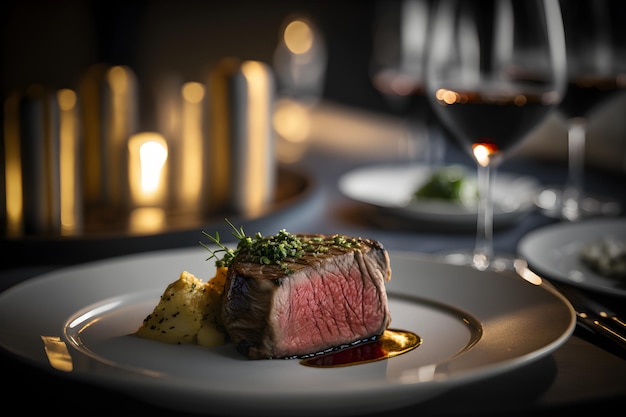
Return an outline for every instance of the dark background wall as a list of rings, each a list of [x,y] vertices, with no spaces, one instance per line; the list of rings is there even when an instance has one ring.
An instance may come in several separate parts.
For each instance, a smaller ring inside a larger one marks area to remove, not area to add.
[[[368,71],[372,39],[373,19],[376,2],[372,0],[339,0],[331,1],[295,0],[240,0],[218,1],[184,0],[151,0],[147,1],[99,0],[90,1],[68,0],[5,0],[0,7],[0,56],[1,72],[0,86],[3,97],[12,90],[34,83],[42,83],[56,88],[71,87],[88,67],[99,62],[128,65],[136,72],[140,81],[156,71],[173,71],[187,81],[204,81],[208,71],[218,59],[227,56],[271,62],[281,27],[287,17],[296,13],[304,13],[317,22],[326,40],[328,63],[323,97],[340,103],[376,110],[387,110],[386,105],[371,84]]]

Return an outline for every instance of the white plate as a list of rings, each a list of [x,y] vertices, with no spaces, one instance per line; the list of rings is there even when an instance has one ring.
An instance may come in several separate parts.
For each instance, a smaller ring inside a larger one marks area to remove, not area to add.
[[[609,219],[590,219],[575,223],[559,223],[534,230],[523,237],[518,244],[518,253],[526,259],[530,267],[538,273],[562,282],[583,288],[608,294],[626,297],[626,283],[615,278],[606,277],[598,274],[585,265],[580,259],[579,255],[583,246],[609,236],[621,240],[626,240],[626,218],[611,218]]]
[[[444,201],[412,201],[412,194],[431,177],[432,170],[429,166],[414,163],[412,164],[384,164],[357,168],[342,175],[338,183],[339,190],[346,196],[354,200],[374,206],[393,216],[408,220],[460,227],[475,228],[477,212],[476,208]],[[495,178],[493,191],[494,207],[494,225],[499,226],[509,225],[519,220],[522,216],[535,209],[534,199],[538,190],[538,181],[532,177],[511,175],[500,171]],[[467,174],[469,178],[476,178],[476,173],[470,169]]]
[[[206,262],[207,252],[199,248],[152,252],[102,261],[62,269],[25,282],[0,294],[0,346],[32,362],[37,366],[134,395],[147,402],[179,411],[236,415],[358,415],[392,409],[423,401],[456,386],[508,371],[548,355],[568,340],[575,326],[574,312],[561,296],[542,286],[533,285],[512,274],[481,272],[459,266],[440,264],[419,255],[391,252],[393,274],[388,286],[393,327],[414,332],[423,339],[422,345],[409,352],[387,360],[339,368],[313,368],[304,366],[297,360],[247,360],[230,345],[208,348],[192,345],[171,345],[130,336],[156,304],[165,287],[185,269],[206,280],[213,275],[212,262]]]

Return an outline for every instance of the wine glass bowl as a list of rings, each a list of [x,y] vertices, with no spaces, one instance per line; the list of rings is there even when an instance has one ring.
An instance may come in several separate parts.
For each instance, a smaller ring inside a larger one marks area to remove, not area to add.
[[[566,122],[568,142],[568,167],[566,183],[561,187],[549,186],[539,196],[538,204],[545,215],[567,221],[577,221],[585,217],[604,215],[618,215],[621,209],[618,202],[610,197],[598,195],[592,196],[586,195],[584,188],[585,152],[588,120],[604,104],[626,90],[626,38],[623,27],[623,21],[626,17],[626,8],[621,0],[588,0],[566,1],[561,0],[561,4],[566,46],[568,75],[567,88],[559,109]]]
[[[484,1],[462,0],[442,0],[435,11],[427,57],[425,83],[427,96],[434,112],[441,122],[476,162],[479,198],[476,243],[474,249],[444,254],[446,260],[454,259],[456,263],[467,263],[478,269],[514,269],[515,256],[493,253],[493,218],[492,183],[499,165],[558,105],[565,90],[566,70],[563,30],[558,0],[506,0]]]
[[[421,156],[429,163],[437,164],[443,159],[444,145],[441,135],[432,124],[433,117],[424,90],[424,66],[429,28],[429,17],[433,0],[378,0],[373,27],[373,42],[369,70],[372,85],[382,96],[390,110],[405,120],[407,132],[407,153],[410,159],[417,159]]]

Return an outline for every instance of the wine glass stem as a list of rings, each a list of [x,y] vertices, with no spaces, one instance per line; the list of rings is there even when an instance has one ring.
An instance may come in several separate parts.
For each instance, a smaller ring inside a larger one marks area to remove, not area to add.
[[[581,216],[581,203],[583,188],[584,164],[586,133],[586,120],[583,118],[574,118],[568,122],[568,175],[562,197],[562,209],[561,214],[564,219],[568,221],[577,221]]]
[[[493,257],[493,207],[492,190],[493,178],[495,175],[495,169],[488,164],[485,166],[477,163],[477,176],[479,200],[478,203],[477,229],[476,240],[472,264],[476,269],[485,270],[488,268]]]

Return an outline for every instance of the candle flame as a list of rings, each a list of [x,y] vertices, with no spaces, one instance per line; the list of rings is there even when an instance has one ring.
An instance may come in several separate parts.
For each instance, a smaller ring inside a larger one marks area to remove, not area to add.
[[[498,150],[496,146],[490,143],[477,143],[472,146],[472,151],[475,159],[480,165],[484,167],[488,166],[492,158],[498,154]]]
[[[138,205],[160,205],[164,202],[165,186],[165,175],[166,163],[168,156],[168,150],[167,143],[161,135],[151,132],[146,132],[134,135],[128,141],[129,153],[129,175],[131,196],[134,203]]]
[[[139,149],[141,169],[141,187],[143,192],[147,194],[153,193],[157,190],[159,183],[161,171],[167,158],[167,149],[163,144],[156,141],[149,141],[142,144]]]

